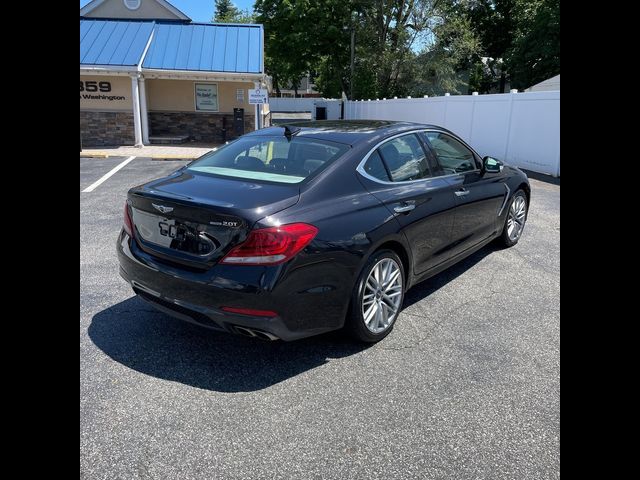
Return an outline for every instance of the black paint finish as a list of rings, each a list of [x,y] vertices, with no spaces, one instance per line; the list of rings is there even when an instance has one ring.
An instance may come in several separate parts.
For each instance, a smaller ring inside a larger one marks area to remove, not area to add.
[[[391,137],[433,129],[454,135],[441,127],[403,122],[375,121],[317,121],[291,124],[299,135],[351,145],[349,151],[317,174],[298,184],[284,184],[228,178],[181,169],[168,176],[131,189],[127,198],[133,216],[157,215],[160,220],[215,237],[222,244],[214,253],[199,257],[191,253],[147,242],[138,229],[133,240],[123,229],[117,243],[121,275],[147,300],[159,299],[153,304],[180,318],[210,327],[232,331],[234,326],[243,326],[269,332],[285,340],[292,340],[340,328],[344,323],[355,282],[367,258],[382,246],[396,250],[405,263],[408,287],[435,274],[474,252],[499,235],[505,222],[506,208],[499,212],[516,190],[523,187],[529,196],[528,177],[518,169],[506,166],[498,173],[482,172],[480,156],[476,158],[478,170],[443,176],[424,136],[420,136],[434,177],[404,183],[381,183],[358,173],[357,166],[373,148]],[[234,246],[245,240],[250,230],[295,222],[308,223],[318,228],[318,234],[308,246],[288,262],[273,266],[220,265],[219,260]],[[222,305],[278,312],[276,317],[254,317],[223,312]],[[244,136],[284,136],[284,127],[270,127]],[[413,203],[416,207],[406,213],[397,213],[394,208]],[[172,212],[158,213],[153,203],[172,208]],[[462,189],[469,192],[461,196],[454,193]]]

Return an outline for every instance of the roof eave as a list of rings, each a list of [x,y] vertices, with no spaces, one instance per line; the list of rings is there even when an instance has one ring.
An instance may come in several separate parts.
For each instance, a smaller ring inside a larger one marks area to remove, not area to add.
[[[146,78],[181,79],[213,80],[224,81],[260,81],[264,79],[264,74],[259,72],[228,72],[206,71],[182,70],[175,70],[148,68],[143,66],[141,70]]]
[[[95,74],[104,75],[129,75],[140,71],[137,65],[133,65],[129,66],[121,65],[86,65],[80,64],[80,74],[83,75]]]

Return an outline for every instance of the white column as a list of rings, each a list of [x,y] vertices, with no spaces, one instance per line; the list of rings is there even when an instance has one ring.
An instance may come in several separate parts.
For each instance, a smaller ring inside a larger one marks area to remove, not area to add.
[[[132,101],[133,107],[134,125],[135,147],[143,147],[141,122],[139,90],[138,81],[139,74],[131,75],[132,87]]]
[[[149,143],[149,135],[148,118],[147,103],[145,83],[145,79],[143,75],[139,79],[140,110],[141,122],[142,136],[142,140],[143,144],[148,145]]]

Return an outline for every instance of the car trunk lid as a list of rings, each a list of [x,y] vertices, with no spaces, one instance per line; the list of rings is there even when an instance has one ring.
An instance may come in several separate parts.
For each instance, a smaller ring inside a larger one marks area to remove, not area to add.
[[[299,200],[299,188],[294,185],[284,185],[216,177],[208,174],[191,172],[183,169],[165,178],[131,189],[128,196],[136,241],[143,250],[164,260],[200,269],[209,268],[215,264],[234,246],[244,241],[255,222],[260,219],[294,205]]]

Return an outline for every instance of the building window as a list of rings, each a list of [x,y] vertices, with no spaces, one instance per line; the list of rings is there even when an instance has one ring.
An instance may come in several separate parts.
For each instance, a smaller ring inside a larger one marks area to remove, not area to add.
[[[244,103],[244,89],[237,89],[236,92],[236,101],[242,103]]]
[[[137,10],[140,6],[141,0],[124,0],[124,5],[130,10]]]
[[[197,111],[218,111],[218,93],[217,84],[207,84],[195,83],[195,105]]]

